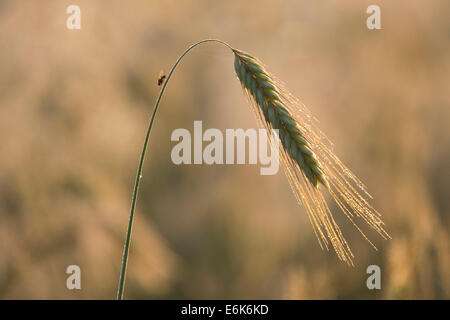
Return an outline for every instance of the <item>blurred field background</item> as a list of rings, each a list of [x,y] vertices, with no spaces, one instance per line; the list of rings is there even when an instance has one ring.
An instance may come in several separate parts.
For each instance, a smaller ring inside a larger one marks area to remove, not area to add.
[[[334,253],[321,251],[303,208],[298,206],[281,169],[276,176],[259,176],[259,166],[175,166],[170,159],[172,131],[177,128],[193,129],[193,120],[203,120],[203,128],[251,128],[257,125],[234,74],[232,54],[222,47],[213,44],[203,45],[186,57],[172,79],[159,110],[149,146],[138,205],[124,298],[151,299],[205,298],[338,299],[450,298],[450,194],[450,81],[450,2],[445,0],[421,1],[207,1],[0,1],[0,298],[38,299],[115,298],[134,177],[147,124],[159,87],[155,84],[160,69],[168,71],[180,53],[192,42],[214,36],[259,57],[320,120],[321,127],[335,144],[335,151],[367,185],[393,239],[385,242],[369,230],[368,235],[380,249],[377,253],[340,214],[338,220],[356,256],[354,269],[340,263]],[[68,291],[65,286],[67,265],[80,265],[82,273],[82,291]],[[366,267],[372,263],[382,267],[382,290],[366,289]],[[66,6],[77,3],[81,9],[81,31],[66,30]],[[370,31],[365,26],[369,4],[380,4],[383,30]]]

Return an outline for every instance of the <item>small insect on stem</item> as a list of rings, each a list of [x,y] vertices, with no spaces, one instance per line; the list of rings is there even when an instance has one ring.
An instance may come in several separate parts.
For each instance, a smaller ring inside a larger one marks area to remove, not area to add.
[[[158,82],[157,80],[158,86],[161,86],[163,84],[166,77],[166,74],[161,70],[159,73],[158,78]]]

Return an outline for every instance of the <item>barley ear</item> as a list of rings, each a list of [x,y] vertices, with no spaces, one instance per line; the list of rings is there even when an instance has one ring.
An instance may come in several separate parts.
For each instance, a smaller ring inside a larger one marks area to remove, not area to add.
[[[284,169],[292,190],[299,204],[303,205],[308,215],[315,234],[321,247],[328,249],[330,245],[335,251],[340,259],[352,266],[354,256],[338,225],[335,220],[324,195],[328,193],[341,211],[371,245],[376,248],[356,223],[354,218],[360,218],[385,239],[391,238],[384,229],[380,214],[372,207],[364,196],[371,198],[361,181],[346,167],[330,148],[330,142],[317,126],[309,110],[292,95],[287,90],[271,73],[267,71],[263,63],[255,57],[247,53],[236,49],[232,49],[235,55],[234,66],[237,75],[244,90],[250,99],[250,105],[255,113],[257,119],[267,130],[278,129],[281,144],[280,151],[280,157],[284,165]],[[318,186],[322,184],[325,188],[321,190]]]

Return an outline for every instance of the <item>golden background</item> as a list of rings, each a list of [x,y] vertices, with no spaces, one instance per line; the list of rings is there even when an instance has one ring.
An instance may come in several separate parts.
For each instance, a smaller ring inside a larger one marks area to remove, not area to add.
[[[356,256],[354,269],[340,262],[333,252],[321,251],[303,208],[298,206],[281,169],[276,176],[261,176],[257,165],[176,166],[170,161],[171,133],[175,128],[193,129],[193,120],[202,120],[205,128],[253,128],[257,126],[234,73],[232,53],[214,44],[202,45],[185,57],[168,86],[157,115],[147,155],[137,211],[124,298],[299,299],[337,299],[450,298],[449,192],[450,188],[450,81],[450,1],[437,1],[209,1],[0,1],[0,8],[0,298],[51,299],[115,298],[134,178],[147,123],[159,90],[156,81],[160,69],[168,71],[180,53],[191,43],[212,36],[259,57],[320,120],[320,126],[335,144],[335,152],[366,183],[393,239],[385,242],[372,232],[367,233],[380,250],[376,252],[340,214],[338,220]],[[74,264],[81,266],[83,289],[71,291],[66,288],[66,266]],[[381,6],[382,31],[366,29],[366,9],[371,3]],[[366,268],[373,263],[382,267],[382,290],[368,290]],[[66,7],[72,3],[81,6],[81,30],[66,29]]]

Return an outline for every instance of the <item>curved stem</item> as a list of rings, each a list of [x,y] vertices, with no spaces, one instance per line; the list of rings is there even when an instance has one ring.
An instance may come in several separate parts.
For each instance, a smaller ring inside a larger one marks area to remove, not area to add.
[[[129,219],[124,248],[122,264],[120,277],[118,289],[117,298],[120,301],[123,297],[123,293],[125,281],[127,264],[130,245],[133,220],[137,196],[142,173],[142,169],[145,157],[145,154],[149,140],[150,134],[154,120],[161,98],[170,79],[174,71],[179,63],[186,54],[194,48],[199,45],[206,42],[216,42],[224,45],[231,49],[233,48],[225,42],[217,39],[205,39],[193,44],[184,51],[179,57],[173,66],[168,75],[166,80],[163,84],[153,110],[143,145],[136,176],[132,199]]]

